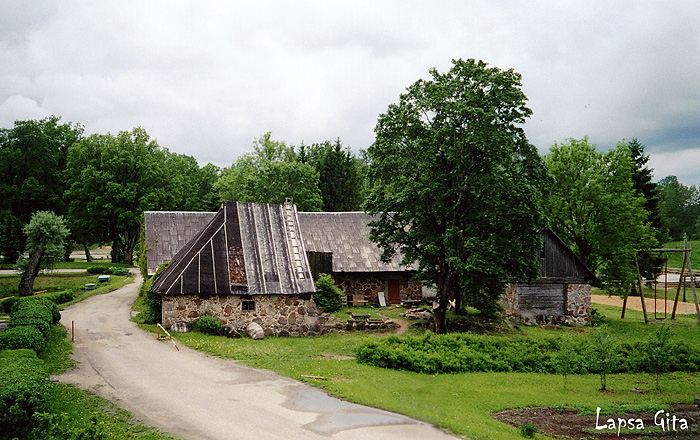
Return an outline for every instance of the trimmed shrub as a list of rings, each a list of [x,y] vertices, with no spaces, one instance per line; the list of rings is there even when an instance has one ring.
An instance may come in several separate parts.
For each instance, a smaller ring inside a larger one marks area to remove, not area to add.
[[[90,274],[96,274],[100,275],[107,274],[111,274],[112,272],[111,273],[112,268],[105,266],[91,266],[87,268],[87,272]]]
[[[196,324],[198,329],[203,333],[214,335],[218,335],[221,333],[221,329],[222,325],[219,319],[209,314],[204,313],[200,317]]]
[[[6,330],[0,333],[0,350],[30,349],[36,352],[37,354],[42,352],[46,346],[46,339],[40,330],[32,326],[20,326],[6,329]]]
[[[0,352],[0,428],[0,439],[26,438],[32,427],[34,414],[47,411],[47,399],[50,383],[48,370],[43,362],[36,357],[36,353],[29,350],[8,350]]]
[[[339,310],[342,306],[342,292],[335,284],[334,280],[330,275],[321,273],[318,277],[316,284],[317,292],[313,295],[313,299],[319,309],[326,313],[331,313]]]
[[[594,354],[592,348],[598,338],[594,334],[591,342],[581,338],[576,340],[563,338],[538,340],[521,337],[511,338],[470,334],[436,335],[428,333],[422,336],[393,336],[365,341],[355,350],[358,362],[379,367],[433,374],[468,372],[506,372],[510,371],[546,373],[575,374],[601,373],[601,388],[604,383],[604,376],[610,373],[641,372],[655,372],[648,360],[648,350],[643,342],[617,344],[613,341],[605,341],[605,353]],[[700,350],[694,349],[681,342],[672,342],[667,345],[666,371],[700,372]]]
[[[16,302],[12,309],[11,316],[15,316],[19,313],[24,316],[29,315],[39,317],[50,317],[50,322],[54,324],[60,322],[61,316],[57,304],[50,299],[42,295],[42,296],[25,297]]]

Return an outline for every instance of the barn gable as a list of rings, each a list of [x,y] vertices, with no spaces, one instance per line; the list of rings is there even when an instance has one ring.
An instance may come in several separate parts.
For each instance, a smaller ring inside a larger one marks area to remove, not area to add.
[[[179,294],[239,294],[256,295],[277,294],[288,295],[314,292],[315,288],[305,251],[297,218],[296,207],[290,203],[280,205],[234,202],[224,202],[221,208],[204,228],[187,243],[175,256],[170,265],[155,282],[153,288],[155,292],[166,295]]]

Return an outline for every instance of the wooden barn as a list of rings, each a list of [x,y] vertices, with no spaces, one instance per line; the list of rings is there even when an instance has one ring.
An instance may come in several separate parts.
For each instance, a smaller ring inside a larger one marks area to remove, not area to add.
[[[542,232],[543,245],[537,256],[540,264],[540,278],[533,282],[508,285],[502,300],[506,316],[518,318],[527,323],[538,324],[567,324],[584,325],[590,322],[591,306],[591,287],[589,283],[595,277],[569,247],[565,245],[557,235],[548,229]]]
[[[202,229],[179,250],[168,267],[154,282],[153,291],[163,296],[163,325],[169,326],[178,321],[194,322],[205,312],[238,329],[244,329],[251,321],[260,324],[268,335],[303,335],[324,333],[327,317],[321,316],[312,299],[315,289],[301,235],[295,206],[291,204],[277,205],[235,202],[224,202],[221,208]]]
[[[388,264],[381,261],[381,250],[369,238],[371,217],[363,212],[300,212],[299,217],[300,225],[304,235],[304,242],[311,261],[313,271],[330,273],[339,287],[348,297],[348,303],[361,304],[366,303],[380,305],[380,296],[388,304],[397,304],[403,301],[422,300],[423,288],[421,282],[412,280],[416,267],[405,267],[400,264],[401,257],[397,255]]]

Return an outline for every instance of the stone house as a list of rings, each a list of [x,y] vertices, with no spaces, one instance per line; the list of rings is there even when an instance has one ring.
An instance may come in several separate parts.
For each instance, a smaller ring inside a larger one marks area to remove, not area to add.
[[[153,291],[162,296],[163,326],[169,326],[178,321],[194,322],[205,312],[238,329],[245,329],[250,322],[258,322],[269,335],[287,336],[323,334],[333,327],[332,319],[318,311],[312,298],[315,288],[301,235],[295,206],[290,203],[279,205],[235,202],[224,202],[220,210],[212,216],[211,220],[178,251],[167,268],[154,282]]]
[[[321,255],[320,260],[325,260],[325,264],[312,264],[312,272],[329,272],[339,287],[348,297],[348,302],[362,303],[365,301],[370,304],[379,305],[381,295],[387,304],[397,304],[407,300],[420,300],[423,296],[423,287],[421,282],[412,279],[416,267],[405,267],[400,264],[401,256],[397,255],[388,264],[381,261],[382,251],[369,239],[370,229],[368,223],[373,219],[365,212],[299,212],[299,219],[304,238],[305,247],[312,261],[317,260],[316,256]]]
[[[591,321],[591,287],[589,282],[596,277],[562,240],[552,231],[545,229],[542,233],[543,245],[537,256],[540,264],[540,276],[538,280],[528,283],[508,284],[502,300],[505,316],[517,318],[531,324],[564,324],[585,325]]]

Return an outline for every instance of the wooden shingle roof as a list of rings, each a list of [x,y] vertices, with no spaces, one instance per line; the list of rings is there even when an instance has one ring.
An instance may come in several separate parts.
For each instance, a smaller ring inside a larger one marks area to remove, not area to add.
[[[221,209],[214,215],[210,222],[177,253],[168,267],[153,284],[153,291],[160,294],[290,294],[313,293],[315,289],[302,239],[297,217],[296,207],[290,203],[281,205],[234,202],[224,202]]]
[[[332,252],[333,272],[401,272],[414,269],[400,265],[401,255],[396,255],[389,264],[381,261],[382,250],[369,239],[370,229],[368,224],[373,218],[363,212],[299,212],[299,219],[300,225],[303,232],[306,250],[314,252]]]
[[[178,252],[212,220],[216,212],[164,212],[146,211],[144,215],[147,252],[147,269],[149,275],[153,275],[163,262],[170,261]]]

